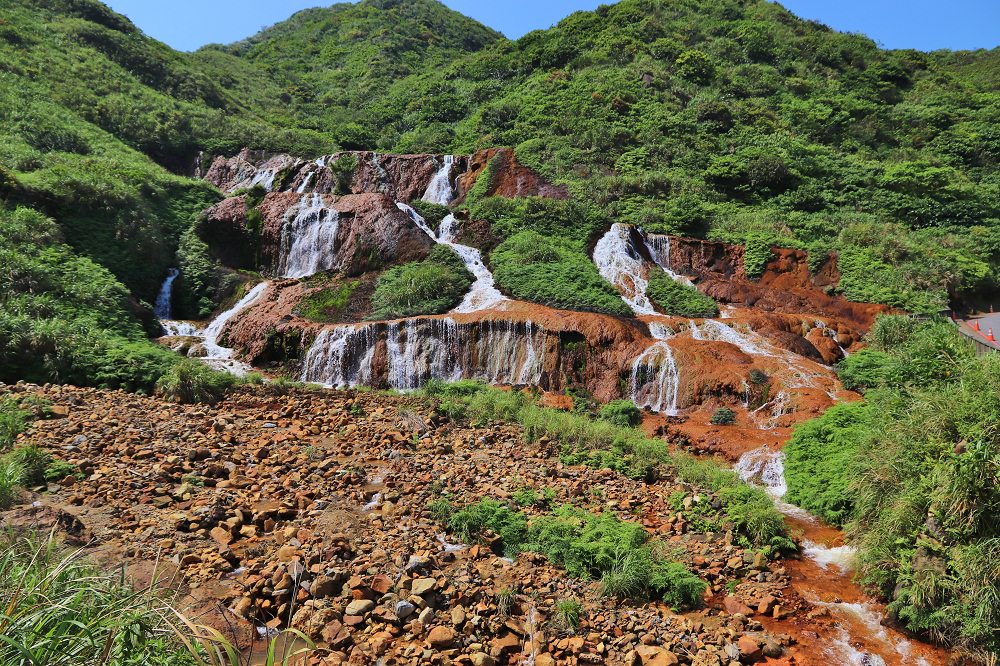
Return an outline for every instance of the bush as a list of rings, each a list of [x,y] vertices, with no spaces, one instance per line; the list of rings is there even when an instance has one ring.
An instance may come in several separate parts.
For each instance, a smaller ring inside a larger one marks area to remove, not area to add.
[[[512,297],[562,309],[589,311],[625,316],[631,313],[617,291],[601,277],[596,267],[586,254],[567,243],[543,236],[535,231],[520,231],[498,246],[491,254],[494,276],[498,285]]]
[[[695,287],[676,281],[664,272],[659,271],[650,276],[647,289],[647,295],[663,314],[684,317],[716,317],[719,313],[718,304],[710,297],[699,292]]]
[[[44,485],[46,481],[46,471],[52,461],[52,456],[48,451],[36,446],[25,446],[13,450],[8,456],[22,470],[22,475],[18,482],[21,485],[31,487]]]
[[[642,420],[642,413],[631,400],[615,400],[602,406],[599,411],[599,417],[604,420],[617,426],[624,427],[634,427],[640,424]]]
[[[194,403],[198,402],[215,403],[223,398],[227,390],[234,386],[237,380],[233,375],[215,370],[198,361],[191,359],[183,359],[158,381],[156,389],[158,395],[170,401],[181,403]]]
[[[854,461],[859,447],[866,436],[870,417],[869,406],[863,402],[833,406],[820,417],[797,425],[785,449],[785,476],[788,488],[785,499],[837,526],[845,524],[853,515],[853,500],[849,487],[856,474]]]
[[[459,304],[473,282],[473,277],[455,253],[446,246],[437,244],[426,261],[410,263],[391,268],[380,275],[372,299],[371,319],[392,319],[409,316],[445,313]]]
[[[448,529],[467,543],[481,543],[487,540],[490,533],[498,537],[505,556],[515,556],[526,541],[528,530],[527,518],[522,514],[495,500],[483,498],[479,503],[466,507],[452,515],[448,521]]]
[[[424,201],[420,199],[415,199],[409,203],[425,221],[427,225],[437,233],[439,229],[441,221],[451,212],[447,206]]]
[[[727,407],[722,407],[715,409],[709,422],[714,425],[730,425],[736,422],[736,413],[731,409]]]
[[[17,499],[21,483],[24,476],[24,470],[11,456],[4,456],[0,458],[0,510],[5,510],[11,507]]]

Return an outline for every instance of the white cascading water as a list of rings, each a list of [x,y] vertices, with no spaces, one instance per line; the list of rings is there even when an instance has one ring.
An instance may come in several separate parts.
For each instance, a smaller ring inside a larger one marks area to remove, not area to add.
[[[481,252],[476,248],[455,243],[454,239],[457,234],[457,221],[451,213],[441,221],[440,233],[436,234],[419,213],[407,204],[397,201],[397,207],[409,216],[416,225],[438,244],[446,245],[456,252],[475,279],[460,303],[450,312],[457,313],[468,313],[491,309],[509,300],[495,286],[494,277],[482,260]]]
[[[154,305],[154,314],[158,319],[165,320],[171,319],[172,313],[172,293],[173,283],[180,273],[179,269],[175,268],[170,268],[167,276],[162,284]]]
[[[173,285],[180,272],[178,268],[171,268],[161,287],[154,305],[154,313],[164,330],[166,337],[184,337],[197,336],[200,332],[192,322],[172,320],[172,297]]]
[[[206,353],[201,360],[214,367],[240,375],[245,374],[251,367],[233,359],[233,349],[220,346],[218,340],[226,324],[236,315],[251,305],[261,297],[268,287],[268,282],[261,282],[248,291],[233,307],[222,313],[209,324],[204,331],[203,346]]]
[[[617,223],[596,243],[593,255],[593,260],[601,276],[620,291],[623,299],[637,315],[652,315],[657,313],[646,293],[648,282],[646,277],[647,269],[631,240],[633,226]]]
[[[443,157],[443,164],[435,174],[429,184],[422,198],[423,201],[443,205],[448,205],[453,198],[453,188],[451,182],[451,174],[454,158],[451,154]]]
[[[299,195],[305,193],[314,177],[315,177],[316,173],[311,171],[306,176],[296,191]]]
[[[689,278],[674,271],[672,268],[670,256],[671,236],[659,234],[644,235],[644,243],[646,248],[654,262],[670,277],[675,281],[680,282],[689,286],[693,286],[693,282]]]
[[[337,261],[337,236],[339,225],[339,215],[337,211],[326,204],[323,195],[316,193],[302,196],[298,203],[286,212],[281,231],[278,275],[290,278],[300,278],[309,276],[319,272],[335,268]]]
[[[302,381],[340,387],[370,384],[372,376],[372,362],[378,342],[383,336],[386,344],[389,386],[399,390],[414,390],[430,379],[453,381],[464,378],[480,379],[488,382],[517,385],[538,384],[541,379],[545,350],[545,331],[529,321],[523,322],[485,320],[474,324],[460,324],[450,318],[415,318],[383,324],[369,324],[361,327],[341,326],[324,329],[308,350],[301,377]]]
[[[630,397],[637,406],[673,416],[678,413],[678,399],[680,383],[680,373],[668,340],[676,333],[668,327],[657,323],[649,323],[650,335],[657,340],[640,354],[633,363],[630,375]],[[648,282],[645,276],[647,268],[633,244],[631,236],[634,228],[623,224],[613,224],[611,228],[598,242],[594,249],[593,259],[602,277],[618,289],[623,299],[637,315],[657,314],[646,294]]]
[[[377,325],[372,324],[359,326],[349,325],[327,328],[320,332],[310,347],[304,360],[301,381],[318,383],[337,388],[341,388],[369,384],[371,380],[371,363],[374,356],[378,335]]]
[[[764,446],[743,454],[733,468],[741,479],[750,484],[762,486],[775,502],[776,507],[784,513],[804,520],[816,521],[806,510],[782,501],[788,489],[784,474],[784,453]],[[835,614],[850,621],[846,624],[866,627],[866,642],[876,642],[905,657],[909,657],[912,647],[906,639],[890,635],[881,624],[882,617],[874,607],[868,604],[835,602],[822,602],[817,599],[809,599],[814,604],[828,609]],[[852,569],[856,552],[851,546],[844,545],[831,548],[805,539],[801,552],[825,570],[835,565],[844,576]],[[828,644],[827,650],[834,663],[851,664],[857,666],[884,666],[885,662],[881,656],[854,648],[854,638],[842,627],[840,636]],[[927,664],[922,657],[912,663]]]

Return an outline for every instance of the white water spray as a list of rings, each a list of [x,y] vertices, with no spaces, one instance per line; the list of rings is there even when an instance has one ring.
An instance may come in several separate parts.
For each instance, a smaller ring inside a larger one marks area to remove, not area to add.
[[[451,182],[451,174],[454,158],[451,154],[443,157],[443,164],[435,174],[429,184],[421,200],[441,205],[448,205],[454,197],[453,188]]]
[[[323,195],[314,193],[302,197],[300,201],[286,212],[281,232],[278,274],[284,277],[301,278],[336,267],[337,234],[339,225],[339,215],[337,211],[326,204]]]

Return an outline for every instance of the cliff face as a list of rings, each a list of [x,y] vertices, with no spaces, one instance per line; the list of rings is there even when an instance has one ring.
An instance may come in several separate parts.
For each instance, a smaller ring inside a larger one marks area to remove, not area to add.
[[[740,246],[688,238],[670,237],[670,267],[679,273],[696,277],[699,289],[722,303],[730,303],[767,311],[807,313],[847,320],[862,328],[867,328],[878,314],[889,311],[885,305],[849,302],[842,297],[831,295],[839,279],[835,256],[830,256],[815,274],[810,274],[807,254],[800,250],[777,247],[759,280],[749,280],[743,268],[744,247]]]
[[[648,235],[631,226],[609,231],[621,245],[603,244],[599,267],[614,272],[612,281],[639,315],[627,318],[561,310],[507,299],[476,311],[384,321],[354,321],[337,316],[337,324],[320,324],[299,316],[301,301],[344,278],[361,275],[367,287],[352,295],[347,310],[359,317],[370,310],[371,285],[382,268],[425,258],[435,243],[454,242],[423,222],[407,204],[418,199],[455,204],[479,183],[484,195],[565,197],[567,193],[520,163],[510,149],[490,149],[470,156],[386,155],[363,151],[339,153],[310,161],[249,153],[214,160],[206,178],[229,192],[260,186],[268,192],[251,211],[245,194],[232,197],[207,210],[199,231],[224,263],[274,276],[263,295],[225,325],[226,341],[254,365],[281,365],[307,381],[339,386],[361,384],[406,390],[420,386],[429,379],[477,378],[500,384],[536,386],[551,393],[583,388],[602,402],[624,397],[665,414],[724,405],[743,410],[763,428],[782,426],[825,408],[844,393],[829,365],[841,359],[884,307],[848,302],[834,294],[838,275],[834,256],[813,275],[804,252],[777,248],[759,280],[749,280],[743,267],[743,247],[693,239]],[[653,271],[666,270],[717,300],[724,309],[720,319],[667,317],[646,306],[645,283]],[[479,277],[492,279],[475,248],[461,246],[463,261]],[[464,225],[489,237],[489,221],[469,220]]]

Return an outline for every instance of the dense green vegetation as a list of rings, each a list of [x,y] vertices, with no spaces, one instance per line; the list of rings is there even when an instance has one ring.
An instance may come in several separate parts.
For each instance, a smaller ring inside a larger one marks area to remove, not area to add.
[[[837,406],[816,420],[800,425],[785,451],[788,498],[838,524],[846,524],[859,551],[860,579],[888,599],[890,611],[912,630],[983,655],[1000,649],[996,628],[1000,623],[1000,527],[995,518],[1000,502],[1000,433],[995,426],[1000,418],[1000,355],[977,356],[951,323],[944,321],[919,322],[900,316],[882,316],[868,333],[869,348],[842,361],[841,374],[865,392],[865,403]]]
[[[879,301],[923,311],[940,309],[948,297],[995,285],[987,268],[997,265],[1000,137],[994,128],[1000,109],[994,78],[998,59],[991,53],[884,51],[862,35],[837,33],[764,0],[628,0],[570,16],[552,29],[532,32],[515,42],[500,39],[429,0],[398,5],[372,1],[304,13],[228,50],[262,66],[293,88],[291,112],[314,127],[331,127],[340,140],[389,151],[465,152],[496,145],[516,146],[519,160],[569,188],[573,199],[599,219],[638,223],[650,230],[703,235],[764,248],[776,244],[804,247],[819,256],[836,249],[845,265],[843,290],[851,299]],[[749,252],[751,276],[769,253]],[[411,38],[418,29],[427,31],[428,43]],[[464,33],[462,40],[440,41],[443,35]],[[394,47],[376,53],[374,43]]]
[[[63,242],[61,229],[50,219],[27,207],[0,208],[0,333],[0,381],[11,382],[24,380],[42,383],[53,380],[75,384],[126,388],[130,390],[149,390],[156,381],[177,359],[175,354],[148,341],[127,290],[109,271],[89,259],[76,254]]]
[[[371,319],[391,319],[415,315],[444,313],[458,305],[471,285],[474,278],[454,251],[445,245],[436,245],[426,260],[414,262],[391,268],[380,275],[372,298]]]
[[[311,293],[301,300],[296,307],[296,313],[309,320],[324,323],[336,321],[337,317],[348,304],[355,291],[361,283],[359,280],[349,280],[328,288]]]
[[[650,275],[647,291],[647,295],[658,308],[665,314],[685,317],[716,317],[719,313],[718,305],[712,298],[701,293],[694,287],[675,280],[662,271]]]
[[[535,230],[519,231],[497,247],[491,254],[493,273],[498,286],[515,298],[539,303],[558,308],[591,311],[626,316],[631,312],[616,290],[602,278],[590,257],[570,243],[543,236]]]
[[[683,564],[669,560],[664,544],[651,540],[646,530],[638,523],[621,520],[611,513],[598,515],[571,505],[564,505],[547,514],[531,518],[503,503],[487,498],[454,513],[448,520],[448,529],[467,542],[482,541],[489,533],[499,538],[498,545],[507,556],[513,557],[519,552],[540,552],[572,576],[587,579],[600,579],[604,593],[611,596],[632,597],[647,595],[659,597],[676,608],[699,606],[707,584],[688,570]]]
[[[498,390],[474,381],[463,381],[450,384],[430,380],[421,393],[435,400],[438,411],[449,418],[483,424],[494,420],[520,423],[527,441],[535,441],[544,436],[559,443],[561,460],[567,464],[582,464],[613,469],[633,478],[654,478],[659,474],[672,474],[695,487],[715,494],[721,507],[719,529],[724,524],[733,529],[740,543],[768,551],[794,549],[794,544],[787,538],[783,520],[766,493],[743,483],[736,474],[719,466],[715,462],[682,454],[671,454],[664,440],[647,438],[638,428],[621,426],[600,418],[593,419],[587,415],[540,407],[531,398],[520,392]]]

